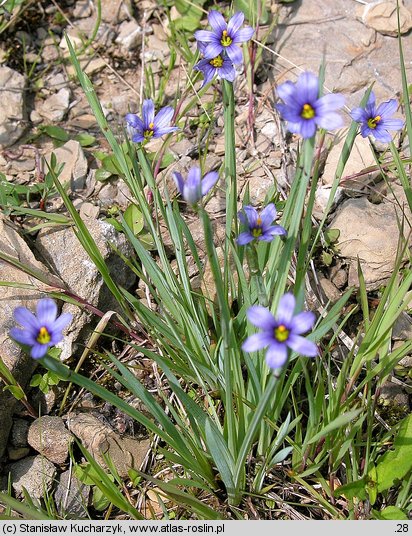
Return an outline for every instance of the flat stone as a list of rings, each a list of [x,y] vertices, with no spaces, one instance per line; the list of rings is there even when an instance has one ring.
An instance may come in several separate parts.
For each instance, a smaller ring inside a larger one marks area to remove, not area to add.
[[[15,461],[19,460],[28,456],[30,452],[30,448],[26,447],[15,447],[9,446],[7,450],[8,457],[10,461]]]
[[[69,182],[72,190],[84,189],[88,168],[87,160],[80,143],[74,140],[70,140],[62,146],[53,151],[56,157],[58,164],[65,164],[59,176],[59,180],[63,183]],[[46,155],[46,160],[50,162],[51,154]]]
[[[145,439],[141,440],[125,436],[122,437],[92,414],[82,413],[77,414],[70,414],[68,417],[68,425],[71,432],[79,438],[91,454],[102,466],[106,466],[103,454],[109,456],[121,477],[127,477],[129,468],[139,469],[150,447],[150,440]]]
[[[55,272],[73,293],[85,299],[91,304],[103,311],[114,310],[120,312],[118,304],[109,290],[104,283],[100,273],[79,242],[72,228],[57,228],[53,229],[42,229],[39,233],[36,240],[36,247],[39,252],[53,268]],[[135,280],[135,276],[115,252],[110,245],[128,257],[133,255],[132,248],[124,235],[116,231],[112,225],[101,220],[87,219],[87,225],[88,229],[108,268],[114,281],[120,286],[130,288]],[[92,315],[88,312],[65,302],[62,311],[69,312],[73,315],[73,319],[66,331],[66,335],[61,343],[56,346],[62,348],[61,359],[66,360],[75,352],[76,348],[75,344],[79,337],[82,342],[89,336],[93,327],[91,320]]]
[[[62,87],[57,93],[52,95],[45,100],[37,109],[38,113],[49,122],[54,123],[62,121],[68,110],[69,109],[71,92],[70,92],[69,88]]]
[[[410,315],[405,312],[402,312],[397,319],[393,327],[392,338],[394,340],[406,341],[412,339],[412,319]]]
[[[12,427],[10,440],[11,444],[15,447],[27,447],[28,443],[27,441],[29,426],[29,422],[23,419],[15,419],[13,423],[13,427]]]
[[[88,506],[91,487],[81,482],[74,476],[72,470],[64,471],[60,476],[60,479],[54,495],[54,498],[59,514],[66,519],[79,519],[88,518],[87,506]]]
[[[19,346],[9,336],[10,329],[16,325],[13,316],[14,309],[20,305],[34,310],[39,299],[46,296],[41,291],[41,283],[38,290],[25,289],[2,286],[1,293],[0,322],[0,354],[3,361],[16,380],[24,389],[36,366],[36,362],[27,354],[22,351]],[[16,259],[21,263],[50,277],[50,284],[53,285],[53,278],[48,273],[47,269],[39,262],[35,258],[30,249],[11,224],[0,214],[0,251]],[[7,443],[9,432],[13,422],[12,416],[18,401],[7,391],[0,389],[0,458],[4,452]],[[33,278],[4,261],[0,260],[0,271],[2,280],[26,285],[39,284]]]
[[[380,1],[370,3],[365,6],[358,6],[357,13],[361,21],[367,26],[382,34],[394,37],[398,37],[398,24],[397,1]],[[412,27],[412,13],[399,0],[399,11],[400,33],[405,35]]]
[[[26,118],[24,102],[24,98],[25,78],[19,73],[5,66],[0,66],[0,92],[1,96],[0,105],[0,149],[8,147],[14,144],[22,135],[26,128],[25,120]]]
[[[399,217],[394,203],[386,202],[376,205],[369,202],[365,197],[345,201],[339,208],[335,217],[330,224],[330,229],[337,229],[341,232],[337,245],[340,256],[346,259],[350,266],[348,286],[358,285],[357,268],[357,259],[359,259],[364,276],[367,290],[376,290],[389,279],[392,274],[397,256],[399,236]],[[410,228],[405,222],[404,236],[408,236]],[[405,209],[408,218],[411,217],[409,209]]]
[[[141,45],[143,37],[143,31],[141,26],[139,26],[135,20],[123,21],[119,27],[119,32],[115,42],[128,51],[134,50],[136,48]]]
[[[63,421],[60,417],[42,416],[34,421],[29,428],[28,437],[28,441],[31,447],[52,462],[60,465],[64,463],[68,456],[70,444],[72,440],[72,436],[65,426]]]
[[[47,490],[50,490],[53,483],[56,472],[55,466],[44,457],[39,455],[26,458],[10,465],[7,469],[11,474],[12,487],[18,497],[23,497],[23,488],[27,491],[30,497],[36,499],[40,499],[44,497]]]
[[[88,17],[92,15],[92,3],[88,0],[78,0],[75,5],[75,7],[73,13],[74,18],[84,18]]]
[[[130,17],[132,13],[132,9],[131,0],[102,0],[101,6],[102,16],[102,20],[109,23],[114,24],[121,22],[126,19]]]

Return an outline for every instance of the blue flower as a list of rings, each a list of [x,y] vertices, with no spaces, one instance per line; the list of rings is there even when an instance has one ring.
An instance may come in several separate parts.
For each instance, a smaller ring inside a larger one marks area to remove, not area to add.
[[[304,72],[299,77],[295,84],[289,81],[282,84],[277,88],[278,95],[285,102],[276,105],[277,110],[279,111],[283,119],[288,122],[287,128],[291,132],[299,134],[304,138],[311,138],[315,134],[317,127],[327,130],[331,130],[339,128],[343,125],[343,118],[335,112],[344,105],[344,97],[340,94],[328,94],[318,98],[319,90],[319,81],[317,76],[309,72]]]
[[[387,131],[392,130],[398,130],[402,129],[404,122],[400,119],[390,118],[396,110],[398,105],[396,100],[392,99],[384,102],[377,107],[374,93],[371,91],[365,108],[356,108],[352,110],[350,115],[353,119],[361,124],[361,134],[364,138],[372,134],[378,140],[384,143],[389,143],[392,139],[392,135]]]
[[[194,205],[198,203],[203,196],[207,194],[216,183],[219,177],[217,172],[209,172],[202,179],[200,167],[192,167],[189,171],[186,182],[179,172],[173,172],[172,175],[177,187],[178,191],[189,204]]]
[[[174,113],[173,107],[163,107],[155,117],[154,104],[150,98],[143,101],[142,112],[142,120],[135,114],[130,113],[126,115],[126,123],[133,142],[139,143],[152,138],[157,138],[174,131],[179,130],[178,127],[173,127],[169,126]]]
[[[243,60],[242,52],[238,45],[249,40],[255,31],[250,26],[246,26],[241,30],[244,20],[244,13],[238,12],[226,23],[223,17],[219,12],[212,10],[208,16],[209,23],[213,31],[202,30],[196,31],[194,35],[196,40],[200,43],[206,44],[204,51],[204,55],[206,59],[212,59],[225,54],[229,57],[233,64],[240,64]]]
[[[315,320],[315,316],[312,312],[306,311],[294,315],[294,311],[296,303],[295,298],[292,293],[286,293],[280,300],[276,317],[266,308],[259,306],[253,306],[248,309],[247,314],[248,320],[254,325],[263,331],[249,336],[243,344],[242,349],[246,352],[253,352],[268,347],[266,355],[266,363],[272,369],[276,369],[281,367],[286,363],[288,356],[288,347],[298,353],[308,357],[314,357],[318,355],[318,350],[315,343],[304,338],[300,335],[313,328]]]
[[[229,82],[233,82],[236,76],[236,71],[232,62],[230,59],[219,54],[216,58],[205,58],[200,60],[193,68],[202,72],[204,76],[204,80],[202,87],[211,81],[216,76],[219,78],[228,80]]]
[[[238,216],[242,224],[248,227],[247,231],[241,233],[237,239],[237,243],[240,245],[244,245],[254,240],[260,240],[268,242],[272,241],[276,235],[287,235],[287,231],[280,225],[271,225],[276,218],[277,212],[274,204],[272,203],[265,207],[259,215],[256,209],[250,206],[243,207],[244,212],[239,212]]]
[[[47,352],[49,347],[53,346],[63,339],[62,331],[72,319],[72,315],[68,313],[63,314],[57,318],[57,305],[53,300],[46,298],[39,301],[37,305],[37,317],[25,307],[17,307],[14,311],[14,319],[21,325],[23,329],[17,328],[12,328],[9,333],[15,341],[24,345],[31,346],[31,350],[30,354],[32,358],[38,359],[44,356]]]

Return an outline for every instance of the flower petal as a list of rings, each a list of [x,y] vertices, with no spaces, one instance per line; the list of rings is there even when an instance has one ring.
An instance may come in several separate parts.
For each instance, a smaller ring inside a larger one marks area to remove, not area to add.
[[[229,46],[224,48],[228,56],[233,63],[234,65],[243,63],[243,55],[242,50],[235,44],[233,43]]]
[[[243,211],[246,215],[247,221],[247,225],[251,228],[255,228],[257,225],[258,213],[257,211],[254,207],[247,205],[243,207]]]
[[[174,179],[176,186],[180,194],[183,194],[184,185],[184,181],[183,177],[180,172],[173,172],[172,174],[172,178]]]
[[[312,119],[308,119],[310,120],[302,120],[301,124],[300,125],[300,132],[301,136],[305,139],[310,138],[314,136],[316,132],[316,122]]]
[[[30,354],[33,359],[39,359],[43,357],[47,352],[49,346],[47,344],[45,345],[39,343],[35,343],[37,344],[34,344],[31,350]]]
[[[365,109],[361,108],[357,107],[359,108],[354,108],[350,113],[351,118],[355,121],[358,122],[366,122],[368,118]]]
[[[264,229],[270,226],[271,223],[276,219],[277,213],[274,203],[270,203],[263,209],[260,215],[260,216],[262,223],[262,228]]]
[[[288,102],[290,98],[294,96],[296,89],[295,85],[291,81],[287,81],[277,87],[277,93],[280,98],[286,102]]]
[[[303,105],[305,103],[309,104],[313,106],[318,99],[319,87],[319,81],[317,76],[311,72],[305,72],[300,75],[296,83],[296,100]]]
[[[219,178],[219,174],[216,172],[208,172],[204,177],[201,184],[201,190],[202,196],[206,195],[212,188],[216,183]]]
[[[41,326],[48,326],[54,323],[56,319],[57,313],[57,306],[55,302],[51,299],[46,298],[40,300],[37,304],[37,310],[36,308],[37,316],[37,320]]]
[[[252,37],[254,33],[254,29],[249,26],[244,27],[244,28],[237,31],[236,34],[233,39],[233,43],[238,44],[240,43],[249,41]]]
[[[142,133],[138,132],[136,132],[136,133],[132,135],[132,141],[135,143],[140,143],[144,141],[145,139]]]
[[[286,236],[288,234],[287,233],[286,229],[282,226],[278,225],[273,225],[275,226],[271,226],[265,230],[264,234],[268,233],[269,234],[273,236],[278,235],[282,235]]]
[[[287,346],[284,344],[276,342],[273,342],[268,349],[266,356],[266,362],[269,368],[273,369],[277,369],[281,367],[286,363],[287,359]]]
[[[142,110],[142,114],[143,130],[148,129],[150,124],[155,122],[154,121],[154,102],[150,99],[146,99],[143,103]]]
[[[214,40],[213,42],[209,43],[206,48],[204,52],[204,55],[206,59],[211,59],[215,58],[220,55],[223,49],[223,47],[219,41],[215,42]]]
[[[398,130],[402,129],[404,125],[404,121],[401,119],[393,118],[395,119],[384,119],[379,125],[379,127],[381,127],[387,130]]]
[[[269,345],[273,342],[273,338],[269,334],[265,333],[257,333],[250,336],[246,339],[242,345],[242,350],[246,352],[252,352],[257,351]]]
[[[272,313],[266,308],[262,306],[257,305],[249,307],[246,314],[249,321],[250,322],[257,327],[266,331],[270,331],[274,329],[277,323]]]
[[[225,60],[222,66],[218,71],[218,75],[222,78],[227,80],[231,82],[233,82],[236,77],[236,71],[231,61],[229,60]]]
[[[179,127],[165,127],[161,128],[155,128],[153,136],[153,138],[158,138],[164,135],[180,130]]]
[[[222,14],[217,11],[213,10],[212,9],[209,13],[208,17],[208,21],[214,32],[221,38],[222,32],[228,30],[228,27],[222,15]]]
[[[33,331],[37,332],[40,326],[38,321],[34,314],[25,307],[17,307],[14,311],[14,317],[17,322],[22,326]]]
[[[389,100],[384,102],[379,105],[376,110],[376,114],[377,116],[381,116],[383,119],[388,118],[393,115],[396,111],[398,106],[398,103],[396,99],[391,99]]]
[[[334,130],[343,126],[343,118],[339,114],[332,112],[327,112],[326,114],[321,116],[315,117],[315,121],[320,127],[330,131],[330,130]]]
[[[330,94],[325,95],[319,99],[316,103],[316,112],[319,114],[325,114],[329,112],[333,112],[340,109],[344,106],[345,101],[345,97],[341,94],[330,93]]]
[[[292,320],[296,302],[294,295],[291,293],[286,293],[280,298],[279,305],[277,311],[276,317],[279,324],[284,324],[288,327]]]
[[[143,131],[143,123],[139,117],[135,114],[129,113],[125,116],[126,123],[132,127],[139,130]]]
[[[236,12],[230,19],[227,26],[227,31],[229,35],[232,39],[234,38],[236,34],[243,24],[245,16],[242,12]]]
[[[154,119],[154,124],[155,128],[159,128],[159,129],[164,127],[169,126],[172,119],[173,118],[174,110],[172,107],[163,107],[156,115]]]
[[[382,128],[375,128],[377,129],[373,129],[370,131],[370,135],[374,135],[375,139],[383,143],[390,143],[392,140],[392,136],[386,129]]]
[[[22,330],[18,328],[15,327],[10,330],[10,334],[11,338],[18,342],[22,344],[28,345],[32,346],[31,345],[35,344],[36,340],[36,336],[34,332],[26,329],[27,330]]]
[[[237,239],[237,241],[238,245],[242,246],[247,244],[254,240],[254,236],[249,232],[244,232],[240,233]]]
[[[290,324],[291,331],[295,334],[299,335],[308,331],[311,330],[315,322],[315,315],[310,311],[305,311],[296,315],[292,320]]]
[[[291,333],[287,341],[287,345],[293,350],[298,353],[305,356],[310,357],[316,357],[318,354],[318,349],[315,343],[298,335],[292,334]]]
[[[73,317],[70,313],[63,313],[61,316],[56,319],[52,326],[50,326],[50,330],[54,332],[53,333],[57,331],[60,332],[72,321]]]
[[[213,32],[206,30],[199,30],[194,33],[194,35],[195,39],[199,42],[205,43],[209,43],[216,38],[215,34]],[[200,49],[203,54],[205,50]]]
[[[183,196],[186,201],[191,204],[195,204],[200,200],[201,196],[201,172],[199,167],[192,167],[189,172],[187,179],[184,185]]]

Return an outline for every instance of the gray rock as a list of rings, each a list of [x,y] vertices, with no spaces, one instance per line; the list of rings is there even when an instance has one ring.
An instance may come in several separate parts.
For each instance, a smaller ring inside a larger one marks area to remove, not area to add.
[[[392,339],[395,340],[406,341],[412,339],[412,320],[410,315],[405,312],[402,312],[396,321],[393,328]]]
[[[324,292],[327,299],[329,300],[333,303],[337,302],[341,296],[340,292],[339,291],[331,281],[324,277],[320,277],[319,282],[323,291]]]
[[[77,519],[88,518],[87,506],[88,506],[90,491],[90,486],[88,486],[79,481],[72,473],[73,472],[69,470],[64,472],[60,476],[60,480],[55,492],[54,497],[59,514],[66,519]]]
[[[320,220],[324,217],[325,210],[328,203],[331,192],[331,186],[322,186],[322,185],[317,188],[315,195],[315,201],[314,206],[313,213],[316,218]],[[340,187],[338,187],[335,193],[333,203],[331,209],[335,206],[342,200],[343,196],[343,189]]]
[[[74,18],[78,19],[79,18],[84,18],[88,17],[92,15],[92,8],[93,4],[88,0],[78,0],[76,3],[73,13]]]
[[[357,258],[359,258],[365,280],[367,290],[376,290],[392,275],[397,254],[398,242],[400,237],[398,216],[393,203],[385,202],[378,205],[371,204],[366,198],[348,199],[341,205],[335,217],[330,224],[330,228],[339,230],[340,234],[337,246],[341,256],[347,259],[350,266],[349,275],[349,286],[358,285],[357,270]],[[410,232],[409,226],[405,222],[404,236],[408,236]],[[405,209],[409,219],[410,211]]]
[[[132,9],[131,0],[102,0],[101,4],[102,20],[108,23],[116,24],[131,17]]]
[[[409,399],[408,394],[404,392],[401,386],[391,381],[387,381],[381,386],[378,403],[381,405],[386,406],[390,405],[395,406],[409,408]]]
[[[9,461],[15,461],[19,460],[28,456],[30,452],[30,448],[26,447],[14,447],[10,446],[7,448],[7,452]]]
[[[70,97],[71,93],[69,88],[63,87],[57,93],[52,95],[45,100],[37,109],[38,113],[49,122],[54,123],[62,121],[69,108],[70,101]]]
[[[28,433],[29,427],[29,422],[23,419],[15,419],[13,423],[13,427],[12,427],[10,440],[11,444],[15,447],[26,447],[28,443],[27,442]]]
[[[80,143],[74,140],[70,140],[62,146],[53,151],[56,157],[58,165],[61,164],[65,164],[59,177],[59,180],[63,183],[70,181],[71,189],[74,190],[84,189],[87,175],[88,167],[87,161]],[[46,156],[46,160],[50,163],[51,154]]]
[[[23,488],[27,491],[30,497],[36,499],[40,499],[45,496],[46,491],[51,488],[56,472],[55,466],[43,456],[37,456],[28,457],[12,464],[7,468],[11,475],[12,486],[17,496],[23,497]]]
[[[63,421],[60,417],[42,416],[34,421],[29,428],[28,437],[28,442],[31,447],[52,462],[61,465],[66,461],[69,451],[69,447],[72,440],[72,436],[65,426]]]
[[[111,293],[106,286],[97,268],[88,256],[71,228],[64,229],[43,229],[39,232],[36,242],[36,247],[41,254],[49,263],[71,291],[105,312],[109,310],[120,310]],[[129,289],[134,282],[135,276],[111,248],[110,243],[118,250],[127,256],[132,256],[132,248],[123,234],[117,232],[112,225],[100,220],[87,219],[87,226],[115,282],[119,285]],[[63,307],[63,312],[70,312],[73,316],[73,321],[67,329],[67,334],[63,340],[58,346],[62,348],[61,360],[65,360],[71,356],[75,350],[73,346],[81,333],[81,338],[89,336],[91,328],[90,324],[91,314],[79,308],[66,303]],[[84,333],[82,329],[89,326]]]
[[[393,1],[387,1],[377,0],[379,1],[372,2],[364,6],[358,6],[357,13],[361,21],[367,26],[377,31],[382,34],[394,37],[398,37],[398,24],[397,3]],[[412,13],[399,1],[399,11],[400,33],[403,34],[408,32],[412,27]]]
[[[4,362],[18,383],[24,388],[35,369],[36,363],[29,355],[22,352],[19,347],[9,336],[9,331],[15,324],[13,317],[13,311],[18,305],[34,310],[38,300],[44,296],[40,290],[23,289],[3,286],[1,290],[0,325],[0,354]],[[0,251],[14,258],[27,266],[47,274],[45,267],[37,261],[25,242],[9,223],[0,215]],[[4,452],[12,422],[12,417],[17,401],[9,392],[0,389],[0,458]],[[0,260],[0,271],[2,281],[6,281],[28,285],[38,282],[13,266]]]
[[[25,79],[22,75],[8,67],[0,66],[0,92],[1,96],[0,103],[0,149],[13,145],[22,135],[26,129],[25,120],[24,93],[25,83]]]
[[[142,43],[143,33],[141,26],[139,26],[135,20],[123,21],[119,27],[119,33],[116,39],[116,43],[120,45],[124,49],[128,51],[134,50],[136,48]]]
[[[84,445],[100,465],[106,466],[103,455],[110,456],[111,460],[121,477],[127,477],[129,468],[139,469],[150,447],[150,440],[141,440],[131,437],[124,436],[122,437],[96,417],[93,415],[85,413],[71,414],[68,417],[68,425],[73,434],[81,440]]]

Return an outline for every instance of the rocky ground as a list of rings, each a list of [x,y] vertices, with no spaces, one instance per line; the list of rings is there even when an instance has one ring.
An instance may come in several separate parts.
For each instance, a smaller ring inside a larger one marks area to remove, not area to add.
[[[27,2],[24,10],[8,20],[0,42],[0,209],[0,251],[42,274],[42,283],[0,259],[1,280],[36,286],[31,289],[0,287],[0,354],[20,385],[26,385],[34,373],[34,364],[8,337],[14,307],[21,304],[32,309],[45,288],[64,286],[103,312],[117,309],[97,270],[83,250],[70,227],[65,224],[63,203],[48,182],[44,160],[51,163],[51,152],[55,154],[61,182],[68,184],[68,191],[118,283],[147,300],[146,289],[114,254],[111,243],[126,256],[132,254],[126,239],[106,220],[130,204],[131,194],[113,166],[108,149],[69,62],[64,30],[80,51],[96,29],[96,36],[80,62],[96,88],[105,114],[115,132],[122,136],[125,113],[140,111],[144,84],[150,83],[141,74],[151,72],[151,85],[160,88],[170,59],[170,25],[164,10],[153,0],[103,0],[100,26],[93,1],[57,1]],[[257,68],[254,92],[254,137],[250,137],[250,97],[246,77],[239,77],[235,84],[237,152],[241,198],[245,184],[249,186],[252,205],[259,206],[275,181],[280,191],[286,193],[294,171],[296,140],[287,136],[273,105],[275,84],[298,75],[300,70],[317,70],[323,59],[327,64],[325,87],[345,93],[349,109],[358,104],[366,88],[373,83],[378,100],[402,96],[394,2],[375,4],[351,0],[301,0],[282,5],[272,1],[271,12],[277,23],[272,30],[261,26],[258,37],[265,43]],[[138,467],[150,457],[150,442],[111,408],[99,406],[92,398],[71,395],[62,417],[58,416],[62,393],[57,385],[44,395],[36,388],[28,389],[28,398],[36,413],[40,404],[43,417],[34,420],[7,390],[0,393],[0,447],[5,473],[11,471],[14,493],[21,496],[23,485],[33,497],[42,497],[44,477],[50,487],[57,486],[58,507],[76,517],[84,515],[91,488],[68,474],[68,452],[74,436],[80,439],[99,460],[102,451],[110,453],[120,474],[127,474],[128,467]],[[401,236],[410,241],[410,214],[404,194],[389,167],[384,181],[367,140],[358,138],[336,197],[335,209],[328,221],[329,228],[340,232],[319,252],[314,274],[317,288],[324,301],[336,301],[348,286],[358,286],[357,263],[359,258],[371,300],[392,273]],[[168,187],[170,196],[176,194],[171,177],[172,170],[186,171],[199,157],[199,142],[204,146],[207,138],[198,136],[203,110],[197,104],[190,108],[180,124],[184,134],[173,139],[157,177],[160,188]],[[92,314],[65,303],[64,308],[75,316],[61,348],[61,358],[72,363],[79,358],[95,324]],[[211,88],[202,99],[206,109],[215,116],[205,169],[219,169],[224,152],[221,105]],[[393,402],[403,411],[409,411],[409,382],[411,358],[406,358],[390,383],[382,389],[382,403]],[[316,218],[322,219],[342,144],[342,132],[328,141],[329,154],[317,193]],[[164,86],[165,103],[175,104],[176,95],[183,110],[193,95],[182,95],[188,77],[184,59],[178,54]],[[412,57],[412,1],[406,1],[401,14],[406,69],[409,75]],[[225,193],[218,190],[209,203],[218,240],[224,233]],[[412,318],[405,312],[393,335],[393,345],[412,337]],[[40,220],[18,212],[17,206],[61,215],[61,219]],[[186,215],[193,235],[202,251],[202,232],[189,210]],[[150,380],[155,373],[148,362],[139,371]],[[161,140],[154,140],[148,148],[154,153],[161,148]],[[410,157],[409,147],[401,146],[403,157]],[[171,8],[171,20],[180,16]]]

